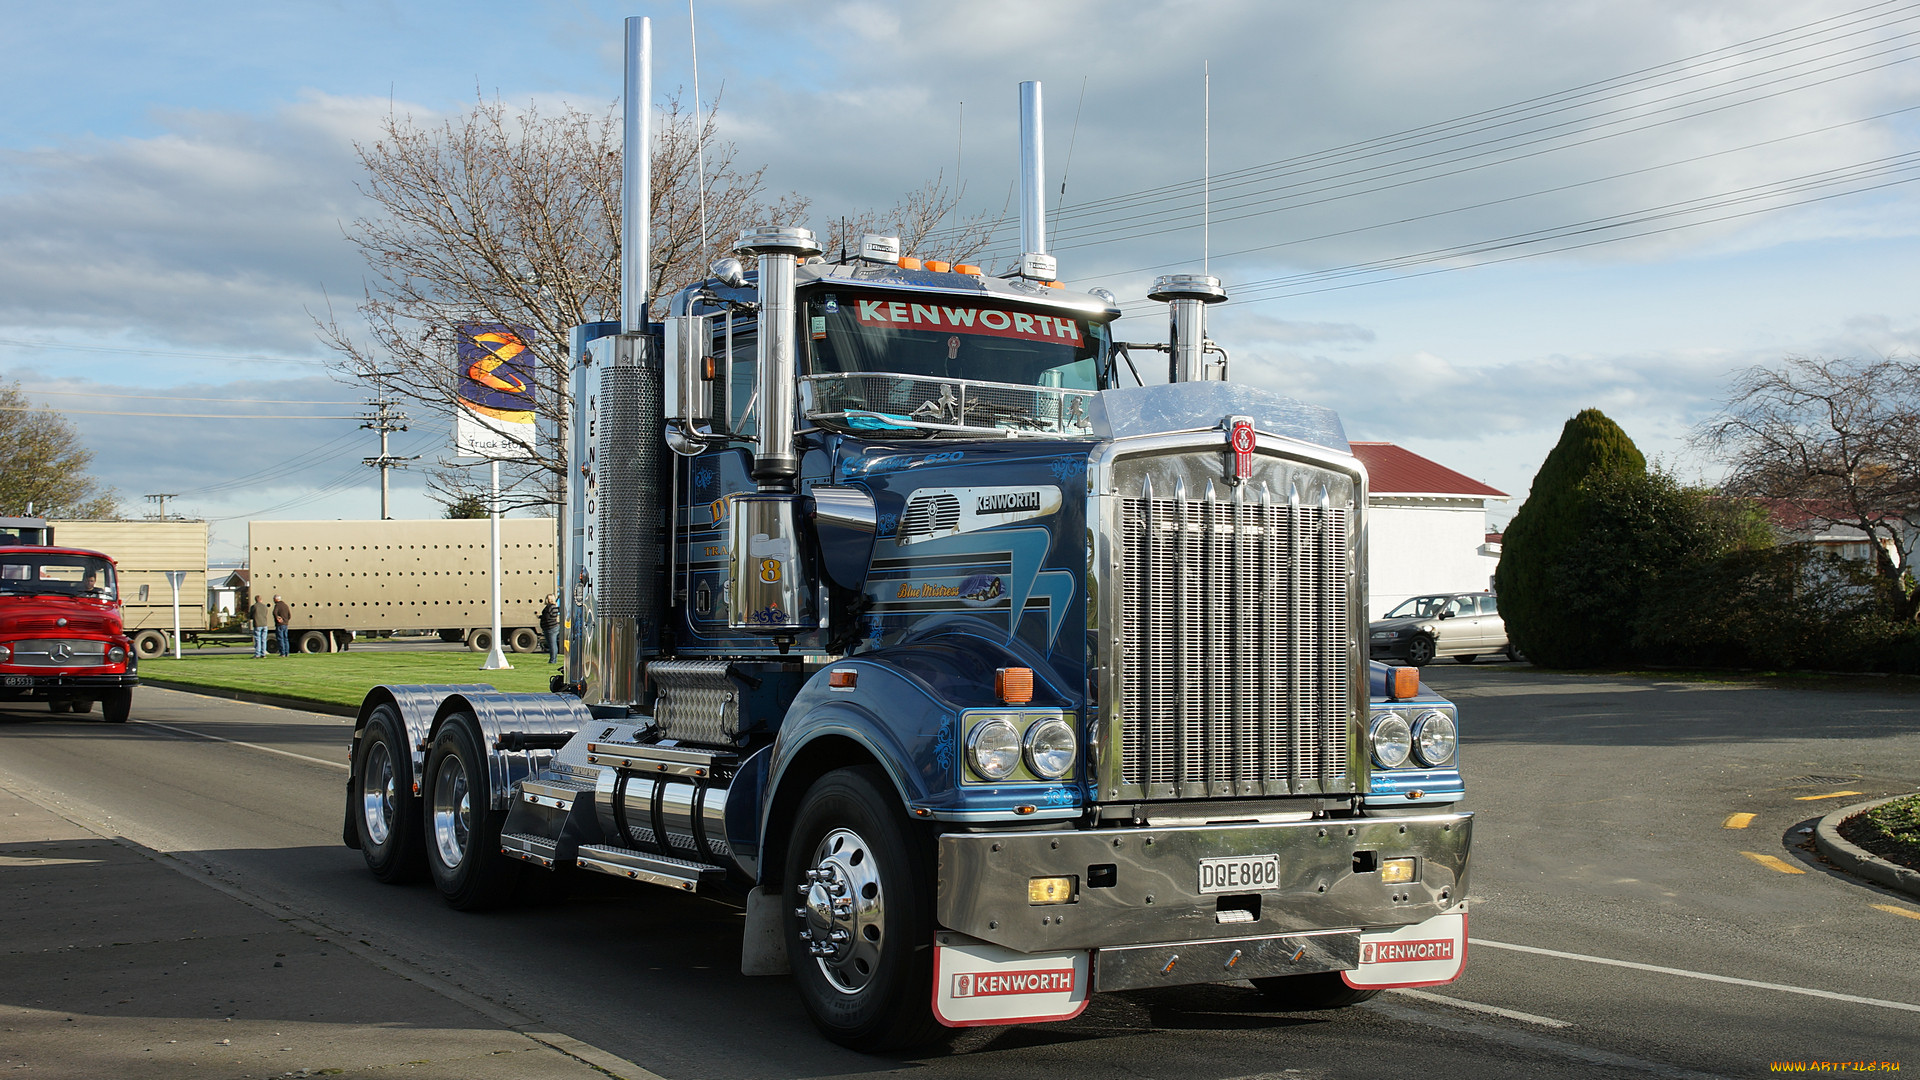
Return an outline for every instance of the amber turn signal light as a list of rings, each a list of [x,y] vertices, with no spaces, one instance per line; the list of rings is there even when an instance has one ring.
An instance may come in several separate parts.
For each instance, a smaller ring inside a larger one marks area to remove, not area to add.
[[[830,689],[854,689],[857,685],[858,673],[856,669],[836,669],[829,672],[828,685]]]
[[[1396,667],[1389,670],[1388,688],[1388,698],[1399,700],[1416,697],[1419,691],[1419,672],[1417,668],[1409,667]]]
[[[1033,700],[1033,674],[1031,669],[1023,668],[1003,668],[996,671],[996,694],[1003,703],[1010,705],[1025,705]]]

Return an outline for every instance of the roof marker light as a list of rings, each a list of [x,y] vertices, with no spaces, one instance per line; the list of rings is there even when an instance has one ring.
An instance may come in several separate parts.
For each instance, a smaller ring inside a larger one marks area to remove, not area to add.
[[[908,270],[918,270],[922,269],[922,264],[920,260],[916,258],[908,256],[904,256],[900,258],[898,265],[901,269]]]

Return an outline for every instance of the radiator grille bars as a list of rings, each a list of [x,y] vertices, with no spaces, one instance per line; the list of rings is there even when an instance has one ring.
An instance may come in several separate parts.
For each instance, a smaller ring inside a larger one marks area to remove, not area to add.
[[[1330,506],[1324,485],[1310,491],[1305,504],[1297,483],[1280,497],[1258,480],[1219,498],[1210,480],[1201,499],[1189,498],[1181,485],[1161,498],[1145,480],[1138,497],[1121,499],[1120,636],[1125,661],[1120,665],[1121,780],[1149,799],[1265,796],[1350,790],[1347,747],[1349,687],[1349,562],[1352,511]]]

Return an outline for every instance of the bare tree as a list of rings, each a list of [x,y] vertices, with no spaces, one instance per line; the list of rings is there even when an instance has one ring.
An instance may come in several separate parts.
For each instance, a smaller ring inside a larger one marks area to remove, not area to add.
[[[564,106],[554,115],[480,98],[470,111],[444,122],[423,124],[405,115],[388,115],[377,140],[356,146],[367,175],[360,188],[376,208],[345,231],[371,271],[358,309],[366,330],[342,326],[331,311],[318,320],[323,338],[342,354],[350,378],[441,416],[450,415],[456,398],[455,328],[474,323],[524,328],[535,374],[540,428],[551,433],[569,408],[567,337],[571,326],[618,315],[620,251],[621,131],[616,109],[597,116]],[[656,117],[652,178],[649,294],[656,314],[673,291],[700,276],[746,226],[793,220],[806,211],[807,201],[791,194],[769,202],[763,196],[763,170],[739,167],[734,144],[713,138],[718,100],[702,117],[687,111],[674,97]],[[556,502],[564,466],[562,450],[548,439],[525,449],[529,458],[506,466],[513,490],[503,508]],[[455,503],[478,492],[465,465],[445,459],[429,481],[442,502]]]
[[[947,188],[943,172],[884,212],[874,211],[833,219],[827,230],[824,246],[829,258],[856,250],[862,236],[870,232],[899,237],[903,254],[953,263],[971,263],[988,245],[999,219],[985,210],[963,218],[957,215],[962,193]]]
[[[78,433],[64,415],[34,406],[16,383],[0,387],[0,445],[7,448],[6,467],[0,470],[0,514],[25,514],[30,505],[37,516],[86,519],[115,517],[119,509],[116,494],[111,488],[103,489],[87,472],[93,453],[80,444]]]
[[[1726,410],[1696,431],[1695,442],[1719,453],[1731,466],[1725,487],[1732,494],[1782,501],[1804,520],[1858,530],[1870,541],[1877,582],[1892,617],[1909,622],[1920,616],[1920,592],[1913,588],[1909,565],[1920,528],[1920,364],[1905,358],[1833,359],[1793,357],[1778,368],[1754,367],[1736,378]]]

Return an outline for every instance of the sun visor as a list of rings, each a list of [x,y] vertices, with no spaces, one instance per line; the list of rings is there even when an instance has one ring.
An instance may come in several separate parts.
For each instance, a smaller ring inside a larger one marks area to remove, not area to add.
[[[1242,384],[1214,381],[1196,381],[1105,390],[1094,396],[1090,417],[1093,433],[1105,439],[1220,428],[1223,420],[1234,415],[1252,417],[1257,430],[1347,453],[1351,452],[1339,417],[1334,411]]]

